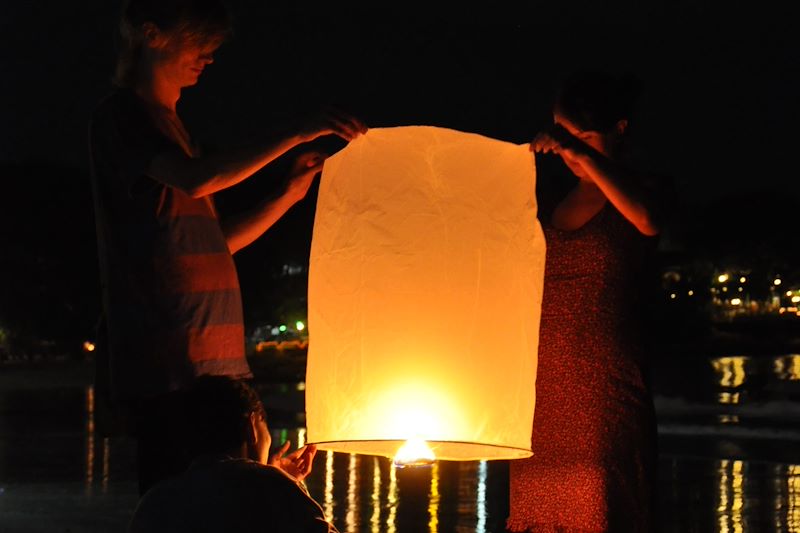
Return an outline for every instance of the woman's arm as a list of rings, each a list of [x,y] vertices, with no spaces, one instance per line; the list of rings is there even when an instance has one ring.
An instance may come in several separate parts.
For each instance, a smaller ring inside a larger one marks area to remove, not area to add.
[[[555,215],[565,220],[578,219],[584,223],[602,207],[602,196],[609,201],[644,235],[655,236],[660,232],[664,213],[664,201],[666,197],[662,181],[650,175],[634,170],[607,157],[558,126],[551,131],[539,134],[530,146],[533,151],[542,152],[551,151],[560,155],[569,168],[580,178],[579,184],[556,209]]]
[[[652,177],[623,166],[595,152],[595,154],[581,154],[576,157],[577,162],[585,171],[595,185],[616,208],[628,220],[643,234],[649,236],[654,236],[660,233],[661,214],[657,197],[657,181]]]
[[[317,153],[307,153],[299,156],[294,165],[286,190],[276,198],[270,198],[260,203],[255,209],[226,218],[220,223],[227,242],[230,253],[233,254],[252,243],[273,225],[296,203],[305,197],[314,178],[322,169],[324,161],[324,155]]]
[[[206,196],[230,187],[244,180],[268,164],[298,145],[325,135],[334,134],[348,141],[365,132],[367,128],[355,118],[339,114],[326,116],[322,124],[308,128],[301,132],[276,141],[266,142],[256,146],[191,158],[178,151],[163,152],[152,159],[146,172],[149,176],[167,185],[178,189],[195,198]]]

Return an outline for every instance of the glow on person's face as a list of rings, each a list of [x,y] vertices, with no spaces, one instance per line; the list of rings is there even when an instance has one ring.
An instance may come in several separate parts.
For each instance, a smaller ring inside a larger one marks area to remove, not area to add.
[[[164,53],[158,67],[171,82],[175,86],[182,88],[195,85],[206,67],[214,61],[213,55],[222,43],[220,38],[199,44],[189,41],[185,41],[174,45],[170,50]]]

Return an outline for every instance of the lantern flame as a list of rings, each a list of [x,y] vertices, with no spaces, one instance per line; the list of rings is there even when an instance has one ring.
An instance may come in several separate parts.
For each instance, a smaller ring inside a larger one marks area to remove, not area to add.
[[[434,452],[430,448],[424,440],[418,439],[410,439],[400,448],[394,458],[394,465],[401,468],[413,466],[428,466],[434,463],[436,459]]]

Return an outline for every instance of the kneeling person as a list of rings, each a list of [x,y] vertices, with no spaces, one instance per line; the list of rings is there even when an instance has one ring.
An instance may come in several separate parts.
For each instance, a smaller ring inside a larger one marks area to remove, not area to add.
[[[302,448],[285,457],[288,441],[273,457],[269,458],[271,439],[267,426],[264,408],[256,392],[243,382],[220,376],[200,377],[187,395],[185,445],[194,459],[190,468],[179,476],[160,482],[142,497],[130,525],[129,533],[225,531],[233,533],[247,531],[284,531],[336,533],[335,527],[326,520],[320,506],[309,496],[301,482],[310,473],[316,449],[313,445]]]

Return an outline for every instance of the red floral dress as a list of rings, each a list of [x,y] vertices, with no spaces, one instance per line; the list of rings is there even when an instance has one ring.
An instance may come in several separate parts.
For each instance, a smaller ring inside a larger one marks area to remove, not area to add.
[[[572,233],[545,227],[547,251],[537,379],[537,395],[532,438],[533,458],[510,462],[510,531],[599,531],[628,532],[651,531],[652,490],[656,463],[655,419],[651,399],[642,374],[642,356],[634,307],[644,254],[650,243],[608,201],[605,207],[585,225]]]

